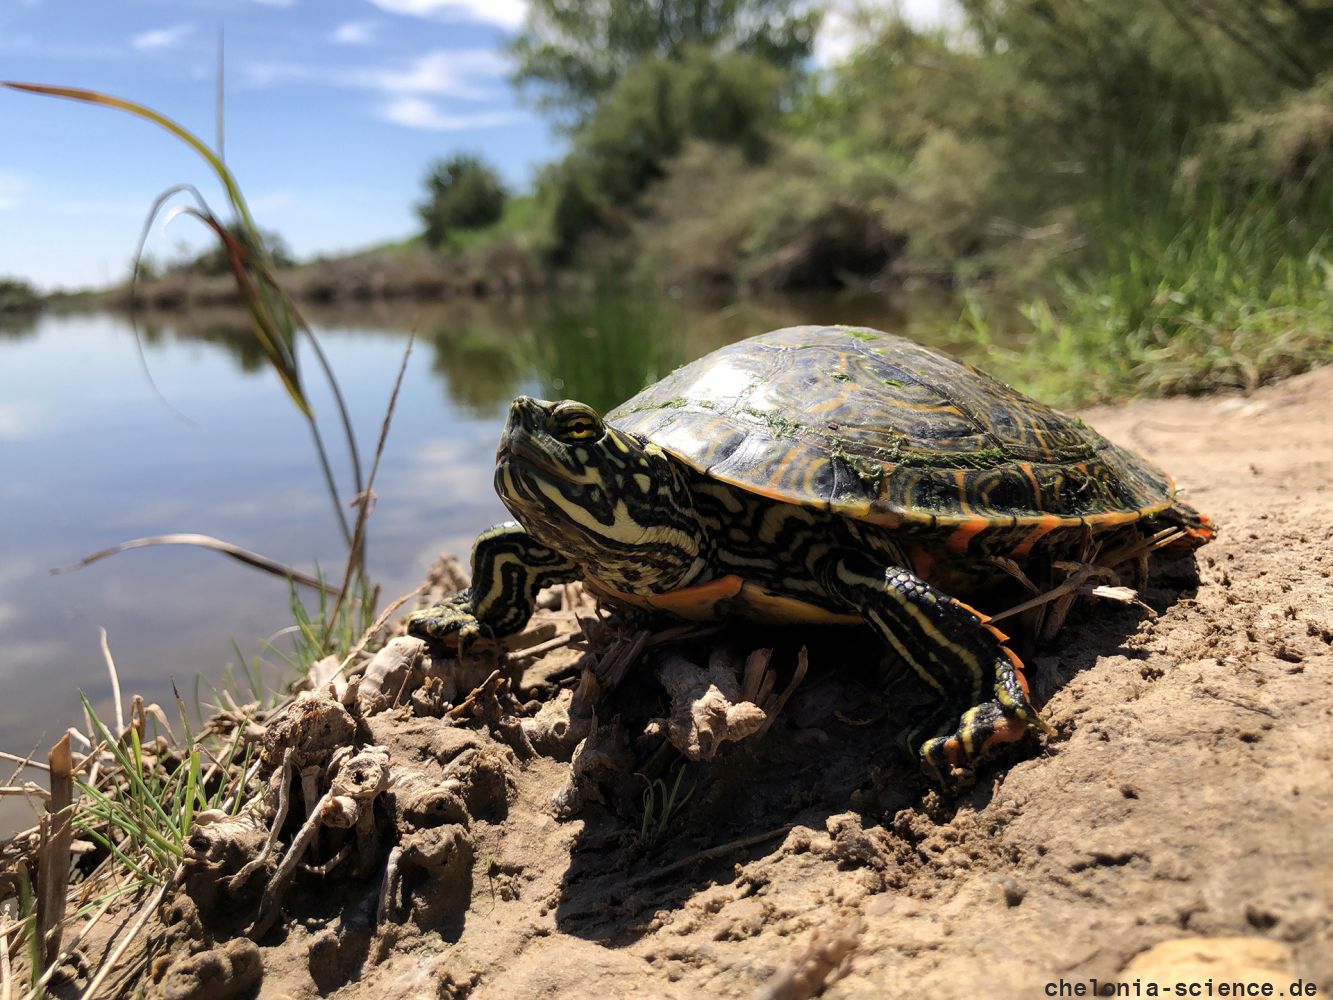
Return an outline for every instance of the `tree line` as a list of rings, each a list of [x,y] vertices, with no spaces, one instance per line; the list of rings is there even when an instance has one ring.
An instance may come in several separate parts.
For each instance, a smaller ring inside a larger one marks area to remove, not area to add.
[[[987,276],[1049,273],[1052,265],[1114,256],[1117,232],[1181,210],[1234,213],[1274,204],[1293,217],[1327,204],[1333,129],[1333,1],[1324,0],[957,0],[950,26],[927,31],[874,7],[861,13],[857,48],[832,68],[817,66],[811,56],[824,10],[798,0],[533,0],[526,23],[513,42],[514,83],[568,134],[569,152],[541,171],[519,227],[503,227],[507,196],[491,168],[475,157],[456,157],[433,168],[421,214],[429,243],[445,247],[459,234],[497,226],[552,266],[596,266],[601,259],[635,260],[641,269],[671,284],[776,287],[839,283],[889,274],[958,282]],[[1293,245],[1312,237],[1294,224]]]

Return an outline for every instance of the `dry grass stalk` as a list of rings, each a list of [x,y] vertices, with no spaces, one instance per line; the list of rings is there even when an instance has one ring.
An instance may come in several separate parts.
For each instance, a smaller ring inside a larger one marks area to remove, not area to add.
[[[415,340],[415,331],[411,331],[383,419],[375,452],[365,487],[351,502],[358,509],[342,585],[337,591],[335,601],[325,621],[326,630],[331,631],[356,574],[364,570],[365,533],[369,517],[374,505],[374,485],[403,380]]]
[[[99,628],[100,645],[109,675],[113,696],[115,716],[115,733],[118,738],[125,730],[125,718],[123,707],[122,694],[115,662],[110,649],[106,628]]]
[[[53,569],[52,574],[58,574],[76,571],[103,559],[134,549],[164,545],[185,545],[209,549],[276,576],[290,579],[304,586],[331,594],[336,593],[327,582],[225,541],[200,533],[173,533],[130,540],[86,556],[72,566]]]
[[[0,751],[0,760],[5,760],[19,765],[19,769],[31,767],[37,769],[46,770],[50,769],[47,765],[32,759],[31,756],[25,757],[3,751]]]
[[[336,674],[340,673],[348,668],[362,652],[371,639],[380,631],[397,610],[424,590],[427,584],[422,585],[392,601],[366,630],[344,658]]]
[[[48,806],[50,823],[45,827],[46,834],[38,850],[38,870],[39,892],[37,907],[37,928],[44,966],[53,963],[59,951],[65,914],[70,871],[73,816],[73,785],[74,765],[70,749],[70,741],[67,734],[52,749],[48,757],[51,777],[51,798]]]
[[[775,701],[770,701],[766,692],[760,705],[768,716],[756,735],[761,736],[766,733],[804,679],[808,671],[809,662],[807,646],[802,646],[798,654],[796,669],[792,679],[784,690]]]
[[[22,796],[26,798],[39,798],[45,803],[50,801],[51,795],[49,791],[34,782],[26,782],[21,785],[10,785],[0,786],[0,796]]]
[[[737,851],[763,843],[785,835],[790,832],[795,824],[788,824],[765,832],[740,838],[697,852],[670,864],[627,880],[624,885],[626,890],[634,889],[659,879],[702,863],[723,858]]]
[[[9,957],[9,934],[10,924],[8,916],[0,911],[0,1000],[12,1000],[12,970]]]

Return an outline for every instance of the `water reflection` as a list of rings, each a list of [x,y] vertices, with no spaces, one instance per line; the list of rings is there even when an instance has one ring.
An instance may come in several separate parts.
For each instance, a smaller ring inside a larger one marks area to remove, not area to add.
[[[339,566],[341,547],[304,424],[265,365],[241,313],[204,309],[188,315],[148,314],[140,319],[143,359],[124,317],[51,313],[0,322],[0,590],[0,748],[18,752],[49,746],[77,716],[76,686],[105,707],[110,693],[98,644],[98,629],[107,627],[125,690],[170,707],[172,679],[188,693],[198,672],[217,678],[234,657],[232,638],[248,658],[288,622],[286,586],[199,549],[154,549],[126,554],[78,573],[51,577],[48,569],[128,538],[175,531],[210,533],[301,568]],[[507,403],[519,392],[578,398],[606,410],[675,366],[729,341],[795,322],[847,322],[902,329],[905,321],[879,299],[811,299],[715,308],[638,296],[605,294],[546,301],[323,309],[309,315],[340,378],[364,449],[373,447],[409,330],[418,334],[418,353],[405,379],[376,489],[379,499],[370,530],[370,570],[390,598],[413,588],[440,549],[465,552],[476,533],[506,515],[490,487],[495,443]],[[23,806],[0,802],[0,830],[26,820]],[[311,379],[316,412],[329,413],[327,394]],[[930,339],[930,319],[910,329],[921,339]]]
[[[0,311],[0,340],[19,340],[35,335],[40,312],[28,310],[20,311]]]
[[[685,325],[679,306],[630,290],[617,290],[583,300],[557,302],[535,325],[529,354],[530,365],[543,385],[543,397],[579,399],[604,413],[686,360],[681,330]]]
[[[456,327],[451,325],[438,328],[429,338],[434,353],[431,362],[431,370],[441,376],[445,397],[475,415],[484,416],[515,396],[523,377],[521,345],[517,341],[519,334],[515,332],[506,336],[505,331],[481,326]]]

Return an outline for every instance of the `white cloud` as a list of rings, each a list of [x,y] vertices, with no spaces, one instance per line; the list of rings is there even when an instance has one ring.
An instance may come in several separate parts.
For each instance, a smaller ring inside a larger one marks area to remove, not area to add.
[[[152,30],[133,36],[131,43],[137,49],[143,51],[152,51],[173,48],[194,32],[195,26],[191,24],[180,24],[172,27]]]
[[[18,173],[10,172],[0,172],[0,211],[10,210],[17,207],[28,186],[26,178]]]
[[[374,42],[378,27],[377,21],[348,21],[337,26],[331,37],[335,43],[350,45],[366,45]]]
[[[467,99],[480,99],[491,95],[492,89],[481,81],[493,80],[504,72],[506,66],[499,54],[491,50],[435,50],[414,60],[406,69],[359,71],[352,73],[348,79],[390,94],[422,94]]]
[[[413,60],[403,67],[335,70],[295,63],[253,63],[245,68],[246,79],[256,86],[267,86],[282,81],[299,81],[369,90],[397,96],[424,95],[462,100],[481,100],[495,96],[495,89],[491,84],[505,72],[505,64],[497,52],[472,48],[468,50],[435,50]]]
[[[509,29],[518,28],[523,22],[527,8],[526,0],[370,0],[378,7],[389,12],[409,16],[472,20],[494,24]]]
[[[404,95],[389,102],[379,110],[379,116],[384,120],[411,128],[438,131],[454,131],[497,126],[513,122],[521,117],[518,113],[510,111],[484,112],[473,112],[458,114],[445,113],[435,103],[420,96]]]

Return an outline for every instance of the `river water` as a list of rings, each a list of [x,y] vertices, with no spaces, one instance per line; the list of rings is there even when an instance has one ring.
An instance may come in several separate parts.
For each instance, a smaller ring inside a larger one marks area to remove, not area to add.
[[[177,719],[172,682],[191,711],[209,709],[229,672],[258,656],[278,670],[291,617],[287,583],[202,549],[176,546],[129,551],[75,572],[51,574],[93,552],[136,537],[178,532],[211,534],[296,568],[339,573],[344,551],[307,426],[267,365],[239,313],[198,313],[141,320],[139,333],[119,314],[72,313],[0,324],[0,750],[42,757],[66,727],[82,721],[76,688],[107,712],[112,698],[99,635],[104,627],[126,699],[136,692]],[[410,332],[416,337],[379,473],[368,544],[369,568],[387,600],[412,589],[441,550],[466,555],[475,534],[506,515],[490,486],[495,444],[509,400],[518,393],[577,398],[606,409],[678,365],[733,340],[797,322],[845,322],[885,328],[937,343],[957,308],[918,306],[911,315],[880,298],[821,297],[713,308],[623,293],[520,304],[338,309],[309,316],[348,403],[364,459],[369,461]],[[305,349],[301,365],[345,493],[350,496],[341,441],[329,398]],[[31,815],[19,799],[0,803],[0,830],[27,825]]]

